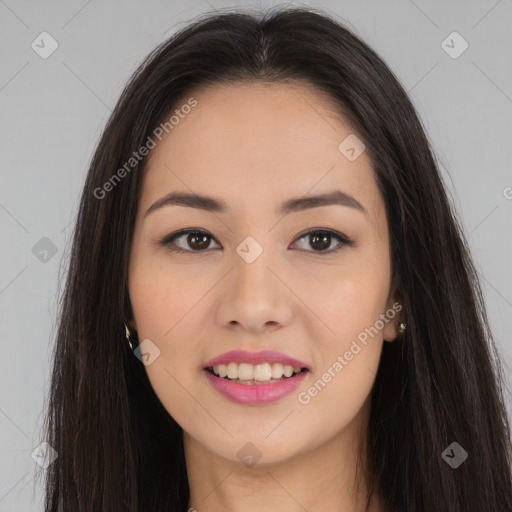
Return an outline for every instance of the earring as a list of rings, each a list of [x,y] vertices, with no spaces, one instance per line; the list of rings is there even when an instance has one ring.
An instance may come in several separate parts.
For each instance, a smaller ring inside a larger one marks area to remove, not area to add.
[[[396,325],[398,329],[399,334],[404,334],[407,328],[407,324],[404,322],[396,322]]]
[[[130,337],[130,332],[128,328],[125,323],[125,336],[127,341],[130,346],[130,348],[133,352],[133,348]]]

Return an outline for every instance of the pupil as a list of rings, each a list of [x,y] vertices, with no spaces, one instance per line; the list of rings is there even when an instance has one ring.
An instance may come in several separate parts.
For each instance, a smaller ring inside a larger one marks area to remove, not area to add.
[[[318,239],[322,239],[323,241],[322,246],[317,248],[321,250],[328,248],[330,244],[330,235],[325,233],[324,234],[318,235],[310,235],[310,240],[313,247],[317,243]]]
[[[200,249],[205,248],[208,246],[208,236],[203,234],[190,234],[188,238],[189,238],[189,242],[192,247],[197,246],[195,247]],[[203,237],[203,242],[199,242],[199,244],[190,243],[191,240],[199,239]],[[198,248],[197,245],[198,245],[200,246]]]

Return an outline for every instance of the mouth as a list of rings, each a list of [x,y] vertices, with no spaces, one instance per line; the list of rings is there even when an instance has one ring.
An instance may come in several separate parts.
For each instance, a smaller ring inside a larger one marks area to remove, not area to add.
[[[305,367],[295,367],[278,363],[262,363],[254,365],[247,363],[236,363],[214,365],[205,367],[202,372],[211,386],[223,397],[235,403],[250,406],[263,406],[280,400],[297,388],[311,371]]]

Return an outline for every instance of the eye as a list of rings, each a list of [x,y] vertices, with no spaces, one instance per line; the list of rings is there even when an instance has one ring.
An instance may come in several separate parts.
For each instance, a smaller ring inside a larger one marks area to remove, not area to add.
[[[205,252],[214,238],[207,232],[202,230],[189,228],[167,236],[157,243],[158,245],[166,247],[170,252]],[[315,250],[306,252],[317,252],[322,254],[338,252],[344,245],[351,246],[355,243],[344,235],[340,233],[327,229],[314,228],[303,234],[295,240],[301,240],[307,237],[310,239],[305,242],[310,244]],[[337,240],[339,244],[337,248],[326,251],[331,245],[332,239]],[[184,242],[189,247],[177,246],[176,241],[186,237]]]
[[[210,240],[213,240],[213,237],[205,231],[196,229],[186,229],[167,236],[161,240],[158,244],[165,247],[172,252],[203,252],[209,245]],[[175,241],[180,239],[186,236],[185,242],[193,250],[181,247],[176,247]]]
[[[344,245],[350,246],[354,245],[354,242],[344,235],[340,233],[327,229],[313,228],[299,237],[297,240],[300,240],[309,237],[309,239],[306,239],[306,244],[309,244],[316,249],[313,251],[308,251],[306,252],[331,253],[335,253],[342,249]],[[339,242],[339,244],[337,248],[327,251],[331,244],[333,238]]]

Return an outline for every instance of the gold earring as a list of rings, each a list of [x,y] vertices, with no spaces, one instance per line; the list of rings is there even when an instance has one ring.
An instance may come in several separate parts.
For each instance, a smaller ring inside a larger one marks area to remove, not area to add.
[[[396,323],[398,330],[399,334],[404,334],[407,328],[407,324],[404,322],[396,322]]]
[[[128,328],[125,323],[125,336],[127,341],[130,346],[130,348],[133,352],[133,348],[130,337],[130,332]]]

